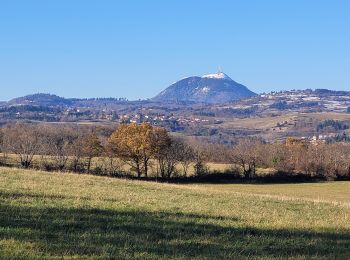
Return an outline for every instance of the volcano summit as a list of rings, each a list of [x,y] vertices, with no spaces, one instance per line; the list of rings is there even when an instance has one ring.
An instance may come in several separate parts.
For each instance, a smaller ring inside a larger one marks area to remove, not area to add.
[[[153,101],[164,102],[187,102],[210,103],[223,103],[238,100],[242,98],[257,95],[245,86],[236,82],[224,73],[222,71],[217,73],[205,75],[201,77],[197,76],[188,77],[180,80],[171,85],[152,99]]]

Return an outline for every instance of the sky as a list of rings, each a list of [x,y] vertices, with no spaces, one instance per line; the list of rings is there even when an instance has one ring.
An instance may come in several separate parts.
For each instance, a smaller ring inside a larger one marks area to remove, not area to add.
[[[280,90],[325,88],[337,90],[350,90],[350,1],[330,0],[240,0],[215,0],[210,1],[198,0],[119,0],[108,1],[104,0],[22,0],[0,0],[0,100],[8,100],[15,97],[36,93],[50,93],[65,97],[124,97],[132,100],[150,98],[174,82],[184,77],[216,72],[218,67],[233,79],[258,93]]]

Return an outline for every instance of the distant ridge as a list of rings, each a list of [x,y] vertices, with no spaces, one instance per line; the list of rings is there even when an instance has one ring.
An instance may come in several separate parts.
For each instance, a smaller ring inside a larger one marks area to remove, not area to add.
[[[32,105],[51,106],[67,106],[72,104],[71,100],[60,97],[56,95],[45,93],[38,93],[36,94],[26,95],[26,96],[15,98],[9,101],[8,100],[8,105]]]
[[[188,77],[180,80],[171,85],[152,99],[153,101],[162,102],[186,102],[209,103],[223,103],[238,100],[245,97],[255,96],[256,94],[248,89],[247,87],[232,80],[229,76],[222,72],[216,72],[218,73],[208,74],[200,77],[196,76]]]
[[[124,103],[129,101],[125,98],[111,98],[113,97],[105,98],[66,98],[58,96],[53,94],[43,93],[38,93],[36,94],[26,95],[26,96],[15,98],[7,102],[0,102],[0,105],[5,106],[27,106],[25,105],[33,106],[56,107],[82,106],[87,106],[85,107],[102,105],[108,103]]]

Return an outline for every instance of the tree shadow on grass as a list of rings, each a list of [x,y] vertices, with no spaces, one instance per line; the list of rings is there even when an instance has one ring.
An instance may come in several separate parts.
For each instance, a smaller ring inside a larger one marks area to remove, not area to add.
[[[328,180],[324,177],[320,176],[313,176],[301,173],[277,172],[265,175],[256,175],[251,178],[246,178],[236,171],[227,170],[223,172],[219,171],[213,171],[202,175],[196,176],[193,175],[188,177],[180,176],[170,178],[148,177],[140,177],[124,176],[125,179],[134,179],[153,182],[163,182],[167,183],[188,184],[201,183],[210,184],[259,184],[257,185],[266,184],[288,184],[311,183],[315,183],[324,182]],[[346,180],[345,177],[338,180]]]
[[[127,258],[171,258],[175,257],[198,258],[271,257],[340,257],[345,258],[350,255],[350,234],[345,231],[341,233],[335,231],[321,232],[315,232],[299,230],[279,229],[270,230],[238,225],[239,218],[231,218],[168,212],[150,212],[139,210],[108,210],[93,208],[61,208],[17,206],[2,202],[0,206],[0,239],[13,239],[22,243],[30,242],[38,245],[35,254],[48,257],[73,256],[93,256]]]

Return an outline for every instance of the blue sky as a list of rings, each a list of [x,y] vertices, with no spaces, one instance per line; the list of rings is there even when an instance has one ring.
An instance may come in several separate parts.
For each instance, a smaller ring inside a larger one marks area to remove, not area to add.
[[[138,0],[113,1],[97,0],[72,0],[32,1],[1,0],[0,8],[0,100],[6,100],[15,97],[38,92],[51,93],[66,97],[125,97],[131,99],[150,98],[175,81],[186,76],[207,74],[216,71],[219,65],[225,73],[238,82],[243,83],[255,92],[290,89],[321,88],[350,90],[350,1],[328,0],[260,0],[225,1],[181,0],[172,1]]]

